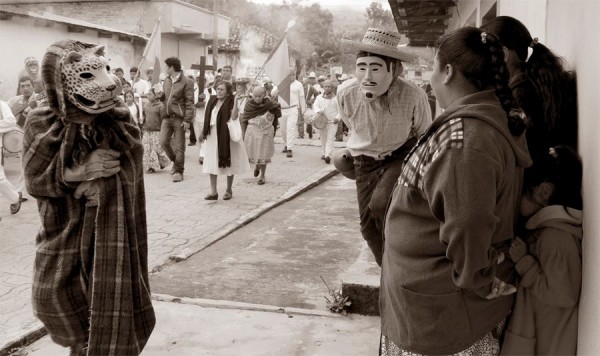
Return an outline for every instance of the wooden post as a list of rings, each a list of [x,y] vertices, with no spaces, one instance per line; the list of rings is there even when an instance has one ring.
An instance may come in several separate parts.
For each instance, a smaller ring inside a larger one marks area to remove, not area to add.
[[[218,50],[218,0],[213,0],[213,12],[214,16],[213,25],[213,43],[212,47],[213,63],[213,70],[216,75],[218,68],[217,62]]]

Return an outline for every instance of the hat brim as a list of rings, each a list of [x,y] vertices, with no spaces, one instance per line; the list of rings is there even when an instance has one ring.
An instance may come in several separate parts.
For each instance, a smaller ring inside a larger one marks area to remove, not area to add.
[[[342,44],[345,50],[363,51],[367,52],[381,55],[393,58],[398,59],[405,62],[416,62],[419,56],[399,48],[398,49],[394,49],[382,47],[351,40],[342,39]]]

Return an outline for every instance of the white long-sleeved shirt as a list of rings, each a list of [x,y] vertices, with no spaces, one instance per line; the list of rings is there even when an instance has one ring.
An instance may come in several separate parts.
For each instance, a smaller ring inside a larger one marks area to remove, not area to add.
[[[329,123],[333,123],[335,119],[339,116],[339,107],[336,96],[334,95],[330,98],[324,98],[322,93],[316,97],[312,107],[315,113],[324,112],[328,119],[327,122]]]
[[[286,103],[279,95],[278,101],[281,105],[282,109],[290,108],[298,106],[300,107],[302,114],[306,109],[306,102],[304,92],[304,88],[301,82],[294,80],[290,85],[290,102]]]
[[[18,127],[16,119],[7,103],[0,101],[0,135],[12,131],[17,130],[21,129]],[[0,139],[0,149],[2,146],[2,139]]]

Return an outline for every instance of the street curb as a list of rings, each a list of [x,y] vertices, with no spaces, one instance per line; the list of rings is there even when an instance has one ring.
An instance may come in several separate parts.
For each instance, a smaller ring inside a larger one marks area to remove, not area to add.
[[[28,346],[38,340],[47,335],[47,331],[40,322],[38,326],[37,324],[24,334],[9,342],[3,345],[0,349],[0,356],[7,356],[17,349]]]
[[[248,213],[240,217],[235,221],[224,226],[217,232],[199,241],[194,242],[189,245],[176,254],[168,256],[170,261],[179,262],[186,260],[195,254],[205,249],[244,226],[255,220],[259,217],[278,206],[282,205],[306,191],[318,185],[336,175],[339,172],[333,167],[326,167],[289,189],[275,201],[271,201],[263,204],[259,207]],[[160,265],[152,268],[151,271],[159,271],[169,262],[167,261]]]
[[[156,301],[192,305],[209,308],[240,310],[277,313],[291,315],[314,316],[336,318],[341,318],[343,315],[330,312],[290,307],[283,307],[268,305],[232,301],[195,298],[179,297],[163,294],[156,294],[152,293],[152,299]]]

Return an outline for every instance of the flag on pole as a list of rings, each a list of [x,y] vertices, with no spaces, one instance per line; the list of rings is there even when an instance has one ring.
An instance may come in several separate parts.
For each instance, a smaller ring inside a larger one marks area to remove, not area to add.
[[[139,67],[138,75],[141,75],[141,73],[146,71],[149,67],[153,67],[152,83],[150,84],[153,86],[159,82],[159,76],[161,72],[161,40],[160,21],[160,17],[156,23],[150,38],[147,43],[143,53],[142,63]]]
[[[290,65],[288,47],[286,36],[284,35],[275,49],[267,59],[263,67],[266,74],[278,88],[279,97],[284,100],[286,104],[290,104],[290,86],[294,79],[290,73]]]

